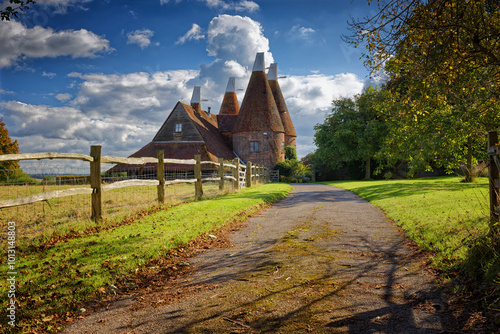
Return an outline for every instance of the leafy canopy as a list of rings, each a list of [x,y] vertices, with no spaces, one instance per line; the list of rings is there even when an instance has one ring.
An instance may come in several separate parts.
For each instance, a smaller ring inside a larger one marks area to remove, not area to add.
[[[384,154],[393,160],[404,158],[416,169],[431,169],[431,160],[451,171],[463,163],[467,164],[467,174],[473,160],[479,157],[484,149],[486,131],[500,127],[500,117],[498,112],[500,71],[500,0],[389,0],[379,2],[379,11],[373,17],[352,20],[349,25],[352,34],[343,38],[356,46],[364,45],[366,49],[364,54],[365,64],[374,71],[384,69],[392,77],[387,87],[392,91],[397,106],[390,116],[392,133]]]
[[[333,110],[326,118],[324,123],[315,125],[314,142],[318,148],[315,154],[315,161],[323,163],[322,169],[338,169],[344,162],[365,161],[365,178],[369,178],[371,174],[370,167],[370,161],[380,149],[386,132],[386,124],[381,112],[391,100],[389,92],[385,90],[380,90],[369,86],[363,93],[352,98],[341,98],[333,101]]]

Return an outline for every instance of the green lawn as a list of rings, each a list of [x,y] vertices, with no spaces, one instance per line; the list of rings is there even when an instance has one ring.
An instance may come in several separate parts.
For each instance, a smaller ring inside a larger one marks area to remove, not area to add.
[[[326,184],[343,188],[352,191],[382,209],[388,217],[401,226],[408,236],[412,239],[422,248],[433,252],[433,263],[445,269],[450,269],[466,258],[469,248],[477,238],[485,235],[488,231],[489,202],[488,191],[488,180],[482,177],[470,184],[460,182],[462,178],[454,177],[429,178],[404,180],[388,180],[323,182]]]
[[[56,313],[61,314],[78,309],[82,301],[111,293],[110,284],[120,286],[117,282],[119,277],[133,276],[134,271],[146,266],[153,260],[166,254],[172,249],[185,244],[197,237],[213,233],[226,224],[235,221],[243,220],[266,205],[277,201],[285,197],[292,188],[287,184],[269,184],[244,189],[238,193],[234,193],[207,200],[185,203],[103,231],[89,233],[57,243],[47,249],[29,247],[17,250],[16,268],[18,273],[18,282],[16,294],[18,303],[17,324],[22,326],[22,331],[32,328],[41,328],[54,332],[57,328],[57,317],[51,317]],[[6,320],[7,294],[7,286],[3,284],[0,288],[2,303],[0,317]],[[9,332],[10,328],[1,322],[0,333]],[[5,269],[6,257],[0,260]]]

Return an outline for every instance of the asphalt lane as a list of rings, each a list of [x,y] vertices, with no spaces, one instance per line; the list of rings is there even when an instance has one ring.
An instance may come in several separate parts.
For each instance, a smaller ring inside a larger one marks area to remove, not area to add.
[[[189,261],[197,270],[184,284],[200,287],[198,293],[186,296],[181,302],[157,307],[153,305],[138,309],[133,308],[133,298],[125,298],[109,307],[67,327],[63,333],[441,333],[449,328],[452,321],[446,300],[434,278],[426,269],[420,257],[415,255],[414,249],[398,228],[385,217],[382,211],[349,191],[320,184],[294,184],[294,189],[287,198],[249,219],[243,227],[230,236],[234,247],[221,250],[210,250]]]

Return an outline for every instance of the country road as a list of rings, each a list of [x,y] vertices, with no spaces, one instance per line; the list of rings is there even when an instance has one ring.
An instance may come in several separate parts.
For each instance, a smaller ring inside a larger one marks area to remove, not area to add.
[[[182,284],[189,286],[191,291],[174,303],[157,306],[143,303],[138,307],[133,297],[125,298],[68,326],[62,333],[443,333],[451,328],[453,321],[444,295],[408,241],[380,210],[351,192],[325,185],[315,184],[294,184],[294,189],[287,198],[249,219],[245,225],[230,235],[233,246],[225,249],[209,250],[189,260],[192,271]]]

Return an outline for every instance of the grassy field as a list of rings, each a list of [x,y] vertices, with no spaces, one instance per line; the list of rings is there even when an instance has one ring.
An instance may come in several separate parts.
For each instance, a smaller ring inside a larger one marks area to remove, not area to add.
[[[0,209],[0,222],[16,221],[18,237],[18,243],[26,244],[49,238],[55,233],[62,235],[82,231],[94,224],[90,219],[91,213],[91,195],[77,195],[58,198],[21,206]],[[143,187],[138,186],[112,190],[103,192],[102,199],[104,222],[100,225],[104,226],[116,223],[132,213],[157,206],[157,190],[155,186]],[[8,186],[0,186],[0,199],[8,199],[19,198],[39,193],[74,188],[88,188],[90,185],[10,185]],[[194,200],[195,193],[194,184],[176,184],[165,187],[165,201],[170,205]],[[203,186],[205,198],[217,196],[219,192],[218,183],[206,182]],[[225,189],[232,189],[231,183],[227,181]],[[5,246],[5,240],[1,240],[0,245]]]
[[[173,249],[201,236],[205,236],[209,233],[217,234],[216,230],[231,222],[243,220],[266,205],[284,198],[292,188],[286,184],[270,184],[244,189],[238,193],[229,194],[208,200],[185,203],[140,218],[109,229],[73,235],[47,247],[28,247],[17,250],[16,269],[18,273],[16,298],[18,298],[17,323],[24,332],[37,328],[51,332],[56,331],[61,317],[70,317],[82,307],[82,302],[91,298],[104,298],[108,295],[114,293],[113,287],[120,288],[124,277],[131,277],[143,268],[150,268],[152,262],[168,253]],[[7,286],[2,284],[0,294],[2,303],[0,316],[3,320],[0,329],[1,333],[9,332],[10,328],[5,324],[7,301]],[[5,269],[6,257],[1,257],[0,261]]]
[[[488,233],[489,200],[488,193],[488,179],[480,178],[472,183],[463,183],[459,177],[438,177],[408,180],[325,182],[330,185],[339,187],[352,191],[382,209],[388,217],[402,227],[406,234],[422,248],[431,251],[434,264],[446,270],[452,269],[467,257],[470,248],[476,240]]]

